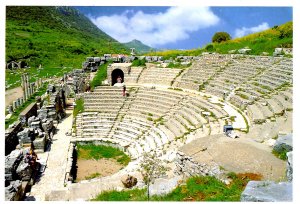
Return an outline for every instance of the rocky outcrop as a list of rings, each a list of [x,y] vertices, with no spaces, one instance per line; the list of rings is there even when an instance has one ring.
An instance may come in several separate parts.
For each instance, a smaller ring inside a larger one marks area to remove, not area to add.
[[[281,152],[289,152],[293,150],[293,134],[287,134],[289,135],[279,137],[276,141],[276,142],[273,148],[276,152],[280,153]]]
[[[218,165],[213,166],[202,163],[201,164],[195,161],[194,161],[192,157],[188,156],[181,152],[177,152],[175,162],[176,168],[174,173],[176,174],[174,175],[184,175],[188,177],[196,175],[201,175],[206,176],[204,175],[217,176],[221,174],[221,173],[220,169]]]
[[[241,201],[256,202],[275,202],[292,201],[292,183],[286,182],[284,182],[276,183],[272,181],[250,181],[247,185],[244,191],[241,196]]]

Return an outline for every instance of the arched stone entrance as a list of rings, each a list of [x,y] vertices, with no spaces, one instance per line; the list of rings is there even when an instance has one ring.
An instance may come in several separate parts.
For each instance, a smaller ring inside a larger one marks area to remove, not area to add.
[[[122,80],[121,81],[122,84],[124,81],[124,72],[120,69],[114,69],[111,74],[111,78],[112,86],[116,83],[117,83],[117,80],[120,76]]]

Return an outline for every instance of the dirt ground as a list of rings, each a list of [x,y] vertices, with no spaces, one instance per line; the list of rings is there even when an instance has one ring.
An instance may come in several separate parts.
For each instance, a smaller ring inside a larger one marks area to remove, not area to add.
[[[209,136],[198,139],[181,147],[181,151],[190,156],[196,161],[200,163],[204,163],[208,164],[212,163],[216,163],[221,166],[228,171],[232,171],[238,173],[245,173],[247,172],[260,174],[263,176],[263,180],[269,180],[278,181],[282,180],[285,176],[286,166],[286,162],[281,160],[277,158],[271,153],[271,149],[260,143],[255,142],[245,138],[232,139],[223,135],[212,135],[214,136]]]
[[[23,97],[23,92],[22,87],[15,87],[17,88],[10,89],[5,92],[5,107],[7,107],[10,103],[11,105],[13,101],[20,97]]]
[[[85,180],[85,177],[91,176],[93,174],[98,173],[101,175],[98,177],[103,177],[111,175],[119,171],[123,166],[116,161],[112,159],[108,159],[90,160],[83,160],[81,159],[77,161],[77,167],[78,165],[77,172],[77,176],[76,180],[78,181]]]

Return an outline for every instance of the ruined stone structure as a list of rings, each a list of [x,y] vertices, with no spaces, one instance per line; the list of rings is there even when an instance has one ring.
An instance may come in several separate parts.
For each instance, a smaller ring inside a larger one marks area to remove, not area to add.
[[[131,175],[137,178],[137,187],[143,186],[137,172],[144,152],[155,152],[160,159],[166,161],[170,168],[169,177],[163,179],[172,181],[172,189],[180,179],[193,175],[211,175],[221,178],[225,171],[216,159],[226,155],[221,150],[222,143],[228,152],[232,144],[244,155],[244,148],[248,151],[255,149],[259,153],[270,147],[275,145],[275,138],[293,130],[292,123],[293,100],[292,59],[262,56],[249,56],[241,54],[232,54],[224,55],[207,53],[200,56],[179,56],[175,59],[179,63],[192,63],[191,67],[184,69],[172,69],[159,67],[155,65],[144,67],[131,67],[131,63],[115,63],[107,68],[107,79],[109,86],[97,86],[92,92],[79,93],[84,100],[84,112],[77,115],[73,122],[74,127],[72,134],[65,134],[71,138],[68,144],[68,152],[64,183],[68,187],[50,191],[48,200],[58,200],[61,195],[66,200],[90,199],[103,190],[118,189],[124,188],[120,180],[124,176]],[[119,172],[111,176],[73,184],[74,152],[76,142],[86,142],[93,141],[99,143],[107,143],[117,146],[130,156],[132,160],[130,164]],[[43,137],[51,134],[51,129],[64,114],[64,96],[67,91],[64,85],[56,86],[48,86],[49,99],[44,100],[43,107],[37,111],[37,117],[31,116],[27,122],[29,127],[23,129],[18,138],[25,143],[33,137],[39,138],[37,145],[43,144]],[[265,178],[273,178],[278,175],[283,168],[288,168],[287,180],[292,180],[292,153],[289,153],[287,167],[283,166],[281,161],[268,152],[264,156],[271,165],[275,164],[281,168],[272,170],[267,166],[265,171]],[[227,138],[223,133],[223,125],[232,125],[244,140],[237,146],[232,138]],[[231,151],[231,157],[224,162],[227,166],[234,165],[234,168],[246,170],[240,166],[239,157]],[[146,61],[169,63],[175,60],[165,61],[158,56],[146,56]],[[114,86],[119,76],[127,88],[125,96],[122,87]],[[77,81],[73,85],[81,92],[85,89],[80,87],[80,77],[76,78],[76,74],[71,77]],[[188,144],[202,144],[196,152],[186,150],[194,150]],[[249,146],[256,142],[260,145],[265,145],[260,149]],[[63,81],[71,85],[71,81],[66,75]],[[259,167],[250,164],[254,171]],[[270,176],[269,172],[276,174]],[[210,155],[209,151],[215,153]],[[226,183],[231,182],[225,179]]]
[[[6,200],[22,200],[25,194],[33,184],[40,167],[40,164],[36,162],[36,157],[33,152],[39,153],[40,152],[44,152],[52,139],[55,132],[55,128],[54,124],[57,124],[65,115],[64,109],[66,108],[65,96],[65,92],[63,88],[54,86],[50,84],[47,91],[48,96],[37,97],[36,101],[28,106],[19,116],[19,121],[12,125],[6,130],[5,139],[5,151],[6,156],[5,169],[5,194]],[[27,84],[28,78],[24,76],[22,83],[25,89],[30,90],[32,86]],[[34,157],[34,161],[30,159]]]

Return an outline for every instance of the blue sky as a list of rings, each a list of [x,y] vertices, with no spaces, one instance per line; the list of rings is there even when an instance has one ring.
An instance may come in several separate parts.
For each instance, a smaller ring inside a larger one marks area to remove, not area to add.
[[[292,7],[201,7],[197,6],[191,7],[163,7],[159,6],[145,7],[136,6],[132,7],[118,6],[120,7],[99,7],[87,6],[85,7],[76,7],[89,18],[95,24],[102,30],[120,42],[127,42],[136,39],[141,41],[146,44],[156,48],[177,49],[188,49],[201,47],[210,42],[212,37],[215,32],[222,31],[228,32],[233,38],[240,37],[255,32],[261,31],[287,22],[292,20]]]

